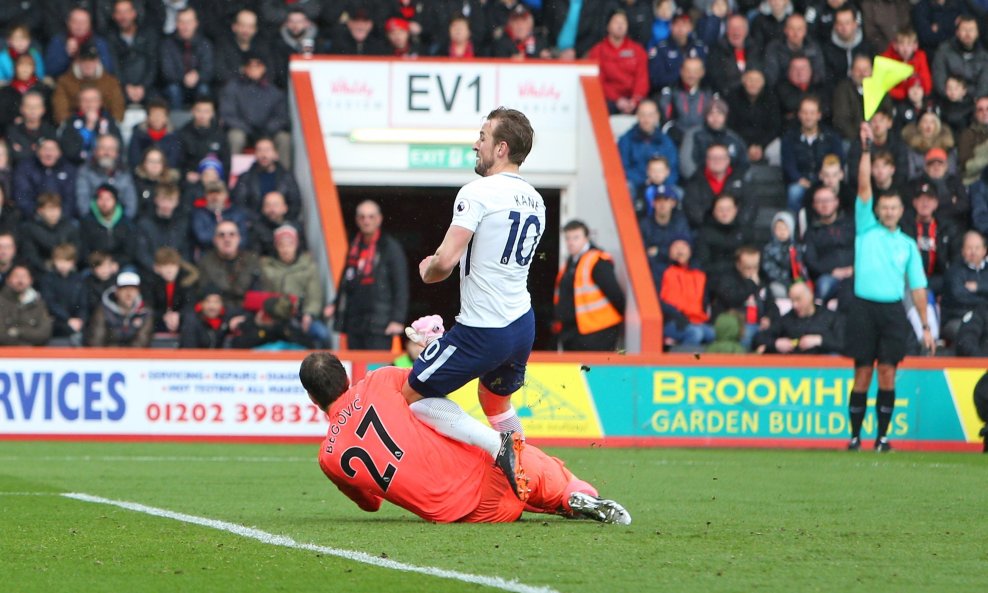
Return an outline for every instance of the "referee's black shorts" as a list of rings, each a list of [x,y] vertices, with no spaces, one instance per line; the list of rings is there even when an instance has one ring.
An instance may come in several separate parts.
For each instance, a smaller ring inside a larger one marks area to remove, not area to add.
[[[892,303],[881,303],[854,297],[846,319],[845,334],[845,354],[855,360],[855,367],[870,367],[875,363],[897,365],[904,357],[907,350],[907,341],[912,338],[912,333],[903,304],[899,301]]]

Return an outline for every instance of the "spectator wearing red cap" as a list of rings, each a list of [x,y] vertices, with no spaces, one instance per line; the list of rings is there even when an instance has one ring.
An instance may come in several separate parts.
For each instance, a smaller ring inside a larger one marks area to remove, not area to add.
[[[552,57],[546,40],[543,34],[534,30],[534,18],[526,6],[518,4],[508,17],[503,35],[494,44],[493,53],[494,57],[509,57],[520,60],[528,58],[539,58],[548,59]]]
[[[412,38],[409,21],[398,17],[391,17],[385,23],[385,32],[393,57],[412,58],[417,57],[421,54],[419,44]]]
[[[970,202],[968,193],[958,174],[950,172],[949,161],[946,151],[938,148],[932,148],[927,154],[924,166],[924,173],[920,178],[919,182],[932,184],[937,191],[939,216],[951,220],[957,227],[963,231],[970,228]]]
[[[627,36],[628,24],[627,17],[623,11],[614,11],[607,23],[607,36],[593,47],[587,55],[589,59],[598,61],[600,65],[600,77],[610,113],[632,114],[641,100],[648,94],[649,86],[647,64],[648,59],[644,49]]]

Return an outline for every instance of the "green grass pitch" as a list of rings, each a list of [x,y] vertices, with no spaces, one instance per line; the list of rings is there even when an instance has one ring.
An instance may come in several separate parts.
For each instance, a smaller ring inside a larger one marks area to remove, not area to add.
[[[214,529],[109,506],[61,497],[59,493],[78,492],[244,525],[305,543],[360,552],[409,564],[507,579],[560,592],[733,591],[971,591],[984,589],[988,559],[988,486],[984,456],[964,454],[718,450],[618,449],[553,449],[578,475],[596,484],[603,494],[624,503],[635,520],[628,528],[528,514],[515,525],[434,525],[388,504],[377,514],[362,513],[323,477],[315,462],[316,443],[310,446],[263,445],[0,442],[0,590],[12,592],[208,591],[427,591],[431,593],[496,590],[474,584],[366,565],[317,552],[279,547]]]

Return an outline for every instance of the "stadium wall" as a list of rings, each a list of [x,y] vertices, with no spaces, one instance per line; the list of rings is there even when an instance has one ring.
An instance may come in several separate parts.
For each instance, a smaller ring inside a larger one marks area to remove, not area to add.
[[[848,360],[832,357],[666,355],[662,357],[635,356],[534,354],[524,388],[512,396],[527,434],[535,442],[552,445],[810,448],[841,448],[847,439],[846,408],[854,373]],[[0,368],[0,440],[46,440],[316,442],[326,432],[325,418],[308,401],[298,381],[298,366],[304,352],[246,352],[131,350],[91,349],[4,349],[4,363]],[[971,395],[976,381],[985,373],[983,361],[947,358],[907,359],[897,377],[897,402],[890,433],[900,450],[978,451],[980,426]],[[379,353],[339,352],[354,379],[387,362]],[[451,395],[466,409],[482,420],[473,383]],[[874,435],[873,417],[870,410],[864,436]],[[874,391],[868,396],[873,409]]]

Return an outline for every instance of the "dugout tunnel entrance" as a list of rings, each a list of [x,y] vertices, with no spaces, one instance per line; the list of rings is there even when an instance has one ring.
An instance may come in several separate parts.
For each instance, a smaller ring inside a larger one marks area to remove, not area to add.
[[[396,238],[405,250],[409,276],[409,320],[433,313],[441,314],[449,326],[459,310],[459,288],[455,278],[459,272],[455,270],[451,279],[444,282],[427,285],[418,280],[418,263],[433,252],[441,241],[449,224],[458,187],[427,187],[339,186],[340,206],[348,237],[353,237],[357,231],[354,217],[357,204],[370,198],[381,205],[383,217],[382,230]],[[543,237],[531,266],[529,284],[536,320],[536,334],[535,349],[541,350],[554,349],[554,343],[550,328],[553,313],[552,302],[555,275],[559,266],[560,235],[556,232],[546,232]],[[560,229],[559,212],[560,191],[556,188],[538,188],[546,202],[546,224],[548,229]]]
[[[626,293],[624,345],[628,353],[661,353],[662,324],[658,301],[617,149],[595,63],[488,60],[401,59],[321,56],[309,59],[293,58],[291,65],[290,105],[294,132],[294,171],[302,191],[309,246],[325,277],[328,297],[332,298],[345,265],[355,206],[369,197],[381,202],[385,229],[403,242],[410,265],[411,317],[436,311],[449,321],[459,309],[456,281],[424,286],[417,279],[417,263],[440,243],[451,218],[452,202],[459,188],[476,178],[472,146],[490,109],[502,105],[520,110],[529,118],[535,131],[534,145],[520,172],[546,198],[547,226],[529,280],[538,322],[536,349],[551,348],[552,290],[561,255],[559,225],[578,217],[589,225],[593,242],[613,255],[618,278]]]

